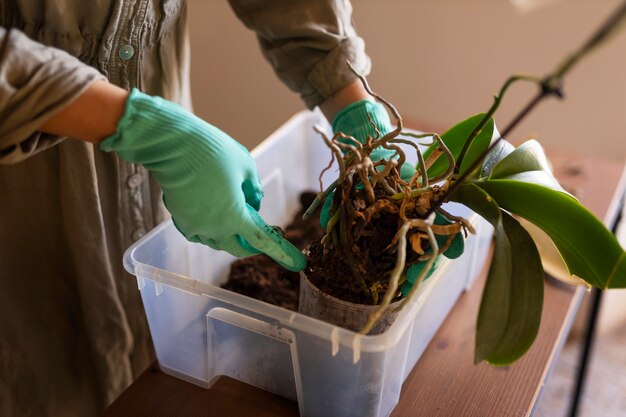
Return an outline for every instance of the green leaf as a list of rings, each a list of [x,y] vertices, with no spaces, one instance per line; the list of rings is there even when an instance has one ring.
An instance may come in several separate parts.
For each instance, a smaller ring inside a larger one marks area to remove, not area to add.
[[[459,156],[472,131],[480,122],[485,114],[480,113],[465,120],[451,128],[440,136],[442,140],[450,150],[456,160]],[[494,123],[491,117],[476,137],[468,150],[466,155],[461,165],[460,174],[463,174],[487,149],[492,139],[494,128]],[[443,174],[448,167],[448,161],[444,156],[440,156],[428,170],[428,174],[430,178]],[[437,144],[433,144],[423,154],[426,159],[437,148]]]
[[[522,356],[530,347],[536,338],[540,325],[543,302],[544,278],[544,273],[539,252],[530,235],[517,220],[505,212],[501,212],[505,231],[510,241],[512,264],[510,311],[506,331],[497,347],[486,359],[490,363],[496,365],[508,365]]]
[[[542,147],[536,140],[529,140],[515,149],[495,165],[490,175],[490,179],[496,179],[530,171],[539,171],[544,172],[552,176],[551,170]]]
[[[477,324],[475,363],[485,360],[495,365],[508,365],[523,355],[535,340],[539,327],[543,302],[543,279],[544,275],[539,254],[531,237],[519,223],[509,215],[501,210],[496,202],[485,192],[473,184],[463,184],[451,198],[467,206],[489,221],[495,227],[495,237],[494,254],[483,293]]]
[[[536,140],[530,140],[515,148],[493,166],[488,180],[502,179],[506,179],[542,185],[552,189],[558,191],[568,194],[561,186],[553,175],[547,159],[541,145]]]
[[[531,171],[527,172],[523,172],[505,177],[499,178],[499,179],[539,185],[546,187],[552,190],[566,195],[575,200],[576,200],[573,196],[563,189],[557,180],[550,174],[543,171]],[[492,181],[491,179],[486,181]]]
[[[626,255],[615,237],[598,219],[573,197],[561,191],[546,185],[539,177],[545,180],[545,173],[534,175],[540,170],[531,173],[518,174],[504,179],[480,181],[474,183],[495,199],[502,208],[520,216],[531,222],[548,234],[561,254],[570,273],[579,277],[597,288],[626,288]]]
[[[515,149],[512,144],[502,138],[488,154],[485,158],[483,162],[480,174],[480,177],[487,177],[492,173],[493,167],[508,155]],[[497,138],[500,134],[496,134],[495,137]]]
[[[489,118],[486,124],[479,133],[470,146],[461,164],[459,175],[463,175],[479,158],[484,157],[483,155],[487,150],[493,137],[495,126],[493,118]]]

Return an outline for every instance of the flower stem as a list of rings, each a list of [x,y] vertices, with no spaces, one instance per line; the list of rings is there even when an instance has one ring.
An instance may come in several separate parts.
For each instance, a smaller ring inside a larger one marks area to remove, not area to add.
[[[518,81],[528,81],[533,82],[539,85],[542,81],[540,77],[529,75],[513,75],[504,83],[499,92],[499,93],[494,96],[494,101],[491,107],[471,133],[465,143],[458,157],[455,165],[454,174],[458,175],[462,162],[466,154],[474,140],[479,134],[492,116],[494,115],[500,104],[508,88],[514,83]]]

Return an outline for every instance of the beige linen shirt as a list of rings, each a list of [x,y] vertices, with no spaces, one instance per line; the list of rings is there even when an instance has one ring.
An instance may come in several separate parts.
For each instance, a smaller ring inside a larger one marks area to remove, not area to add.
[[[158,186],[141,166],[127,163],[84,142],[56,137],[36,131],[43,122],[77,98],[94,80],[105,79],[126,89],[134,88],[190,106],[188,75],[189,52],[186,31],[186,4],[180,0],[1,0],[0,13],[0,416],[90,416],[99,414],[154,358],[148,328],[135,280],[122,269],[123,250],[165,218]],[[231,6],[243,23],[257,33],[262,50],[280,78],[312,108],[354,79],[343,63],[349,58],[361,73],[368,73],[370,64],[362,42],[351,25],[351,4],[345,0],[230,0]]]

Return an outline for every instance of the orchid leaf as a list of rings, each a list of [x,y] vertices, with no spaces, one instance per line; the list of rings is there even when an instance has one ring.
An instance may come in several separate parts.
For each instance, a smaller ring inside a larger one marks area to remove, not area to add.
[[[558,191],[568,194],[561,186],[553,175],[547,159],[541,145],[535,140],[529,140],[512,151],[493,166],[489,176],[489,180],[502,179],[506,179],[542,185],[552,189]]]
[[[495,128],[495,124],[493,118],[490,118],[478,134],[467,151],[467,153],[461,163],[459,175],[463,175],[478,159],[483,157],[489,146],[493,137],[493,133]],[[482,120],[483,114],[481,114],[479,121]],[[475,123],[474,128],[477,124],[479,123]],[[455,158],[458,158],[458,154]]]
[[[514,146],[507,141],[502,138],[495,146],[485,157],[482,166],[480,174],[481,177],[487,177],[492,173],[493,167],[508,155],[515,149]],[[495,133],[494,137],[498,137],[500,133]]]
[[[502,208],[531,222],[548,234],[561,254],[570,273],[581,278],[593,286],[600,288],[626,288],[626,255],[614,235],[590,212],[572,196],[545,183],[546,173],[536,174],[542,171],[535,171],[531,173],[524,173],[511,176],[505,179],[495,179],[476,182],[475,184],[487,192]]]
[[[535,340],[539,327],[543,302],[543,279],[544,275],[539,254],[533,240],[519,222],[502,210],[491,196],[474,184],[463,184],[451,198],[467,206],[489,221],[495,227],[495,237],[494,254],[483,293],[478,317],[476,338],[475,363],[485,360],[494,365],[508,365],[523,355]]]
[[[465,120],[451,128],[441,135],[441,139],[449,149],[456,160],[457,160],[472,131],[476,128],[485,115],[484,113],[480,113]],[[475,138],[466,155],[461,165],[459,173],[462,175],[487,149],[492,139],[494,128],[494,123],[491,117]],[[443,174],[448,167],[448,163],[447,159],[443,157],[439,157],[428,170],[428,174],[430,178]],[[424,154],[426,159],[439,145],[433,144],[428,148]]]
[[[552,190],[563,194],[575,200],[577,199],[563,189],[559,182],[550,174],[543,171],[527,171],[529,172],[524,172],[497,179],[500,180],[507,180],[538,185],[543,186]],[[492,179],[487,181],[493,181]]]
[[[529,140],[516,148],[510,153],[495,165],[490,175],[491,179],[503,178],[512,175],[530,171],[541,171],[553,175],[542,147],[536,140]]]

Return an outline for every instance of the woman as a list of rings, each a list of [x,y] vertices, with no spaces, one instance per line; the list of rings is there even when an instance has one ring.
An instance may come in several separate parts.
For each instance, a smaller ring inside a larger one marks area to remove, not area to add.
[[[166,217],[161,194],[179,230],[189,239],[242,256],[264,251],[289,269],[304,269],[304,258],[287,242],[267,232],[267,227],[257,213],[262,195],[253,162],[245,149],[225,133],[183,110],[190,107],[185,5],[183,0],[103,0],[91,3],[80,0],[8,0],[0,3],[0,282],[0,416],[85,416],[98,414],[155,359],[144,314],[135,282],[122,269],[123,250]],[[359,72],[367,74],[371,64],[351,24],[351,6],[347,0],[229,1],[239,18],[257,33],[262,51],[286,85],[300,94],[309,109],[319,105],[331,122],[342,109],[341,129],[359,136],[370,128],[368,113],[383,133],[390,130],[387,114],[371,100],[344,63],[348,58]]]

